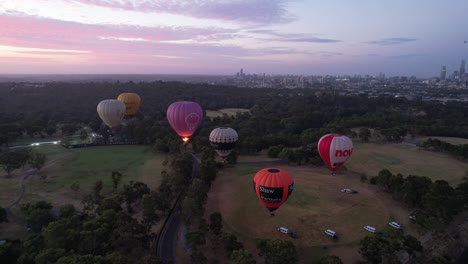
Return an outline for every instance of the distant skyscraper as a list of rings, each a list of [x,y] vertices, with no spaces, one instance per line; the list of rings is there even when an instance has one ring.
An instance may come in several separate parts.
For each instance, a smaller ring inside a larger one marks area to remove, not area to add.
[[[445,80],[446,78],[446,66],[442,66],[440,74],[440,80]]]
[[[462,77],[465,73],[465,61],[463,58],[460,65],[459,74],[459,76]]]
[[[240,72],[241,77],[244,76],[243,69],[241,67]]]

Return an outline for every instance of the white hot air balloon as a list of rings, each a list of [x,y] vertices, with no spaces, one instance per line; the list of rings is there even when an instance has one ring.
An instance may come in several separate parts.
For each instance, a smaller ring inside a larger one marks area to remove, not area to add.
[[[210,133],[209,138],[210,143],[220,157],[221,156],[224,160],[231,152],[235,146],[238,141],[238,134],[234,129],[226,127],[221,127],[215,129]]]
[[[123,119],[126,111],[126,107],[124,103],[118,100],[114,99],[108,99],[101,101],[97,106],[97,112],[99,116],[105,124],[111,128],[114,128],[118,126]]]

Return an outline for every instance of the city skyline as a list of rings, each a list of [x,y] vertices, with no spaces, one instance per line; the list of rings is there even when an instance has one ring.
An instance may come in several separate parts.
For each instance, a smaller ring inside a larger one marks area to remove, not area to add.
[[[0,1],[0,74],[211,74],[230,75],[243,68],[245,72],[270,74],[323,75],[385,74],[424,77],[438,76],[442,65],[447,67],[447,75],[460,68],[460,61],[468,57],[467,35],[462,25],[468,24],[468,18],[463,12],[468,9],[468,2],[461,0],[450,1],[450,5],[441,1],[376,1],[366,0],[357,2],[332,0],[325,3],[319,1],[279,0],[200,1],[124,0],[70,0],[34,1]]]

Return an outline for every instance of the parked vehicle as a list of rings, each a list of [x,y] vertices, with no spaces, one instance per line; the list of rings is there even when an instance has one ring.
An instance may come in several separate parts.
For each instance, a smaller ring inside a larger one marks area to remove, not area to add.
[[[401,225],[396,222],[390,222],[387,224],[396,229],[401,229]]]
[[[324,233],[330,236],[334,239],[338,239],[337,238],[336,232],[330,229],[328,229],[324,231]]]
[[[282,233],[287,234],[289,233],[289,230],[288,229],[284,227],[281,227],[277,230]]]
[[[374,227],[370,226],[365,226],[364,229],[369,232],[374,233],[378,230]]]

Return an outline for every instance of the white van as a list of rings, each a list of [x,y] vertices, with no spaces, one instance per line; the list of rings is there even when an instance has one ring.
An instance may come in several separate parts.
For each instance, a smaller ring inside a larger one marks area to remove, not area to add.
[[[365,226],[364,229],[369,232],[374,233],[376,232],[376,228],[371,226]]]
[[[390,222],[387,224],[394,228],[399,229],[401,229],[401,225],[395,222]]]
[[[348,188],[344,188],[346,189],[342,189],[341,192],[344,193],[353,193],[353,190]]]
[[[284,227],[281,227],[277,230],[280,232],[285,233],[283,234],[288,234],[289,232],[289,230],[288,229]]]
[[[332,230],[328,229],[324,231],[324,233],[334,238],[336,238],[336,232]]]

